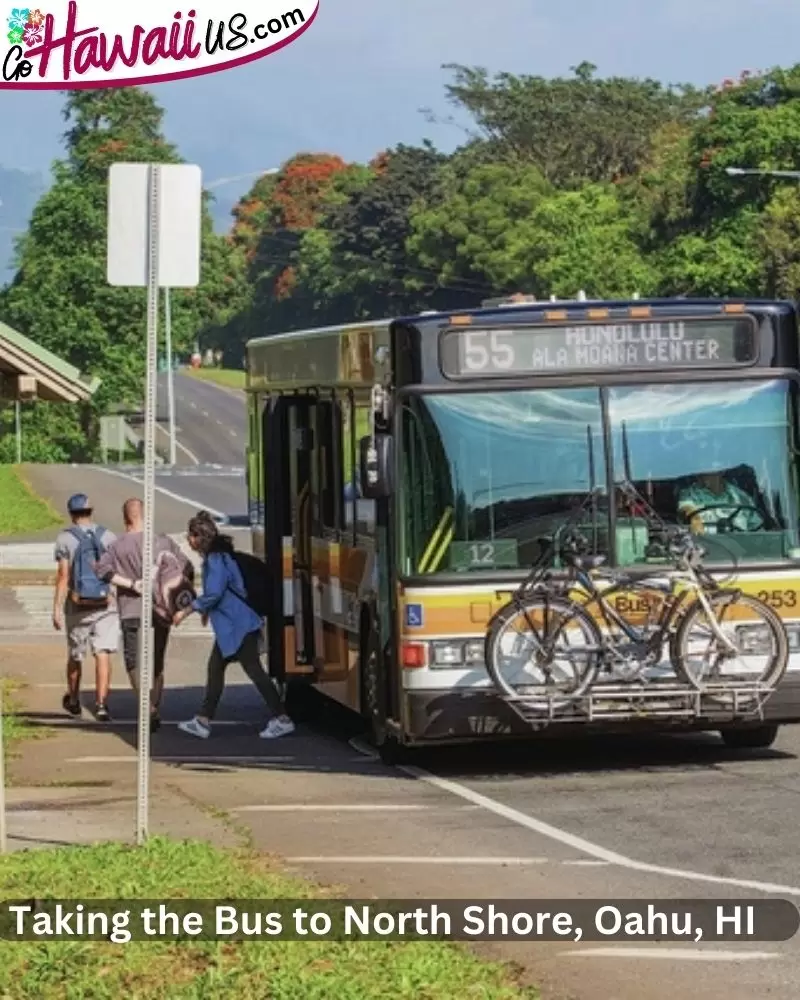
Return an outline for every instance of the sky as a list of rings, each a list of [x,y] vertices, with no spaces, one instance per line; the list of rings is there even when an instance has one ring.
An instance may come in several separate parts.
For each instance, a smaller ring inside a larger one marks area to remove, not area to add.
[[[201,164],[206,182],[272,168],[298,152],[329,152],[363,162],[385,147],[429,138],[446,151],[464,140],[463,125],[429,125],[420,109],[428,106],[444,117],[449,111],[443,89],[450,76],[441,66],[451,61],[519,74],[562,75],[585,59],[597,65],[599,74],[658,78],[665,82],[715,83],[741,72],[800,62],[800,0],[603,0],[547,0],[322,0],[316,22],[295,43],[254,63],[208,76],[154,86],[152,91],[166,110],[165,129],[187,161]],[[58,93],[0,91],[0,114],[4,123],[0,166],[45,172],[61,151],[63,99]],[[219,203],[231,203],[253,182],[250,178],[218,188]]]

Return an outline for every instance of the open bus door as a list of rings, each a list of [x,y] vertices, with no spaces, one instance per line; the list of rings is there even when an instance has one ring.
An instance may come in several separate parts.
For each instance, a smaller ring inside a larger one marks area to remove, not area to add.
[[[306,397],[276,396],[269,401],[263,412],[265,561],[272,577],[271,609],[267,626],[270,673],[281,680],[313,672],[313,642],[308,633],[312,621],[308,566],[308,551],[310,543],[310,523],[307,519],[309,507],[304,501],[310,489],[308,415],[310,402]]]
[[[338,610],[331,585],[332,560],[338,560],[339,546],[322,538],[321,521],[327,519],[322,507],[329,506],[332,493],[336,488],[324,468],[327,459],[335,449],[336,431],[341,429],[341,418],[333,419],[330,402],[310,395],[275,396],[263,413],[265,561],[273,570],[273,607],[268,624],[269,662],[283,666],[271,672],[279,677],[304,676],[318,680],[336,680],[347,676],[346,655],[340,654],[336,640],[343,629],[327,619]]]
[[[310,667],[314,661],[314,605],[312,559],[312,462],[314,450],[313,401],[306,397],[294,397],[289,408],[289,497],[291,517],[292,563],[291,573],[293,602],[295,663],[299,666]]]

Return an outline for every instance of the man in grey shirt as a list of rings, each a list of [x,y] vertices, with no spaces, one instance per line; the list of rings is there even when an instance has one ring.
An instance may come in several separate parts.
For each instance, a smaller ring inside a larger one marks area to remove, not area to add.
[[[143,569],[143,502],[138,499],[128,499],[123,506],[124,534],[109,546],[96,565],[96,571],[99,578],[116,586],[122,634],[124,660],[132,688],[139,693],[139,651],[141,620],[141,600]],[[153,615],[154,641],[154,676],[151,697],[151,731],[157,730],[160,724],[159,709],[163,692],[165,655],[170,631],[170,624]],[[161,553],[170,552],[177,556],[183,564],[186,577],[191,581],[195,573],[192,564],[173,540],[161,533],[154,539],[154,553],[157,558]]]
[[[81,715],[80,688],[83,662],[91,645],[96,667],[96,718],[100,721],[110,721],[106,703],[109,693],[111,669],[110,656],[117,650],[119,639],[119,620],[112,593],[106,606],[83,608],[75,604],[69,591],[71,567],[80,543],[74,531],[93,533],[101,548],[109,546],[116,538],[112,532],[95,524],[93,520],[91,503],[85,494],[75,494],[69,499],[67,507],[73,527],[61,531],[56,539],[55,556],[57,567],[53,609],[53,625],[59,632],[66,626],[68,651],[67,674],[67,692],[61,702],[66,712],[74,716]]]

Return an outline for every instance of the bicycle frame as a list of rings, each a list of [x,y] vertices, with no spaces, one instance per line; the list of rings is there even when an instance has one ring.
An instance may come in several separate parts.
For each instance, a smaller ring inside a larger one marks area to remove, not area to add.
[[[635,578],[607,574],[613,585],[601,591],[590,573],[576,566],[570,575],[587,594],[589,599],[582,603],[584,608],[594,603],[598,606],[609,629],[615,624],[631,642],[662,645],[671,628],[679,617],[681,608],[685,605],[688,597],[693,597],[699,601],[710,621],[712,630],[716,636],[730,652],[736,652],[736,647],[722,631],[706,594],[706,586],[718,590],[716,582],[710,577],[704,582],[695,570],[690,566],[682,570],[669,570],[664,574],[668,582],[666,586],[642,586],[647,581],[655,581],[657,575]],[[629,622],[609,603],[608,598],[615,593],[631,592],[638,589],[659,591],[667,595],[654,634],[648,637]],[[682,583],[688,585],[682,593],[676,593],[677,585]]]

